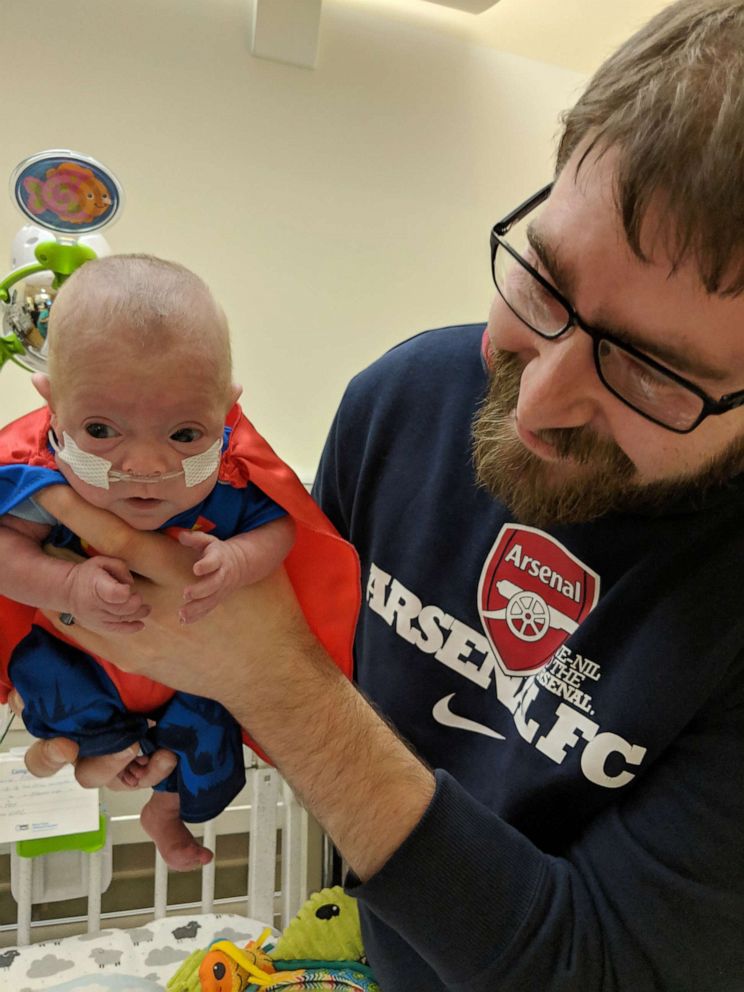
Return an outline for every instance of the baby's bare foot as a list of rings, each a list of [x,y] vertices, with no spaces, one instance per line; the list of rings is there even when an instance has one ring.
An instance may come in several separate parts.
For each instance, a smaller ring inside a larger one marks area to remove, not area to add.
[[[155,792],[143,808],[141,814],[142,827],[155,843],[162,857],[170,869],[177,871],[187,871],[199,868],[211,861],[214,855],[194,837],[180,818],[179,796],[175,793],[163,792]]]

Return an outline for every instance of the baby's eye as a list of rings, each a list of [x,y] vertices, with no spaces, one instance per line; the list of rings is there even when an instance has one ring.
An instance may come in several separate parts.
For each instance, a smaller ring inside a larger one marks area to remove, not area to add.
[[[93,438],[100,439],[112,438],[118,435],[115,429],[109,425],[102,423],[93,422],[85,426],[86,433]]]
[[[199,440],[202,436],[202,433],[198,428],[186,427],[177,430],[172,433],[170,439],[179,443],[188,443]]]

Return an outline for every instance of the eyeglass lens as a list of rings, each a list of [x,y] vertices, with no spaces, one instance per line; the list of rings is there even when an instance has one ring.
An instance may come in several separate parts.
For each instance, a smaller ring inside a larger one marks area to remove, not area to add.
[[[623,348],[618,343],[596,335],[594,352],[595,362],[600,378],[607,388],[630,407],[671,429],[681,431],[689,429],[699,418],[704,406],[702,398],[672,378]],[[564,305],[522,264],[500,243],[496,249],[493,261],[493,276],[498,291],[511,310],[534,331],[549,338],[558,336],[570,322],[571,315]],[[534,253],[527,245],[525,253],[530,264],[535,264]]]

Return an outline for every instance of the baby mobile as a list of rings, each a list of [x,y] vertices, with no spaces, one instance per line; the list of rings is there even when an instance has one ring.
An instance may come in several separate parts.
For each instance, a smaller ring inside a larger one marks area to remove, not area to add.
[[[0,336],[0,369],[9,361],[31,371],[40,371],[46,368],[46,336],[49,313],[57,291],[68,276],[86,261],[111,253],[106,240],[98,231],[113,221],[123,202],[122,189],[114,175],[94,158],[72,151],[58,149],[42,151],[23,160],[13,171],[10,184],[12,197],[28,221],[17,233],[13,241],[11,271],[0,280],[0,309],[2,313],[2,332]]]

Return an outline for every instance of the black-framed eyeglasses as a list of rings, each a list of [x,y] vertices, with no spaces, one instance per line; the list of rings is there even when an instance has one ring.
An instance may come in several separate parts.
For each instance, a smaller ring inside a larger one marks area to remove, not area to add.
[[[583,321],[570,302],[535,269],[504,237],[519,222],[546,200],[552,188],[550,183],[492,227],[490,238],[492,273],[497,290],[510,310],[535,333],[548,340],[555,340],[573,327],[578,327],[592,338],[595,369],[603,385],[622,402],[645,418],[671,431],[682,434],[692,432],[707,416],[723,414],[744,404],[744,389],[714,399],[696,385],[624,341]]]

